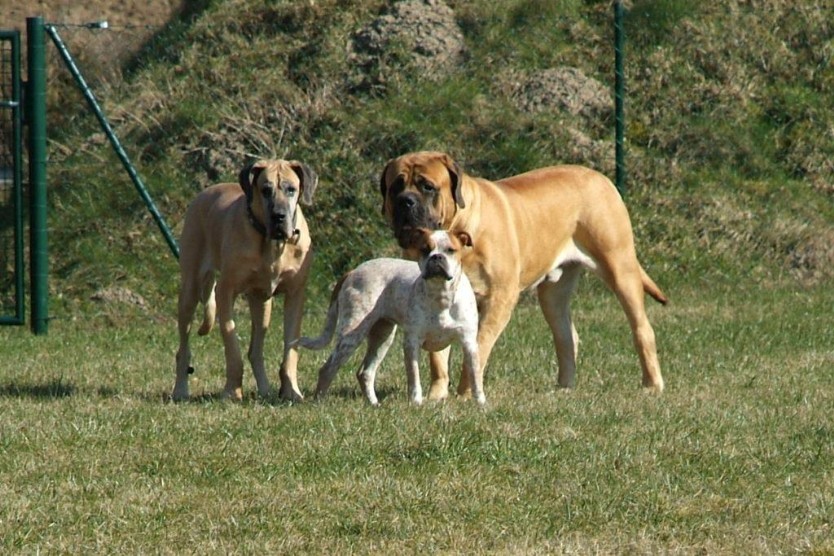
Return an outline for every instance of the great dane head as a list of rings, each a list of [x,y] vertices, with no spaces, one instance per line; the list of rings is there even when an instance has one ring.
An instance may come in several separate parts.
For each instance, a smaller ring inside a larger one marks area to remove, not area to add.
[[[296,212],[299,201],[306,205],[312,204],[313,195],[318,183],[317,174],[307,165],[297,161],[279,160],[259,160],[243,168],[239,175],[239,183],[246,196],[252,222],[256,229],[267,238],[282,241],[286,241],[296,235]]]
[[[420,227],[431,229],[448,229],[456,212],[466,206],[461,185],[464,176],[458,164],[446,154],[437,152],[418,152],[403,155],[388,162],[380,178],[380,189],[383,199],[383,212],[401,247],[408,248],[408,242],[412,236],[406,230]]]

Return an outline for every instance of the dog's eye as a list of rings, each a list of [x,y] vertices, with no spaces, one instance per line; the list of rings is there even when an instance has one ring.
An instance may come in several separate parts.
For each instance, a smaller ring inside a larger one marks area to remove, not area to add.
[[[419,184],[419,187],[426,193],[430,193],[428,194],[434,193],[434,188],[430,182],[424,181]]]
[[[265,182],[261,188],[261,194],[264,196],[270,196],[272,193],[272,186],[271,182]]]
[[[446,253],[452,255],[454,255],[457,251],[458,250],[453,247],[447,247],[445,250]]]
[[[286,196],[289,197],[293,197],[296,195],[297,191],[297,189],[293,187],[286,189]]]

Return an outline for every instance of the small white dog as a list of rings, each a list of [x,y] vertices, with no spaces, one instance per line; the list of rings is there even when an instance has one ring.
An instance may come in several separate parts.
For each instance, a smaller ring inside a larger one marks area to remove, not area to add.
[[[478,317],[475,294],[460,264],[462,251],[472,245],[470,236],[465,233],[452,235],[443,230],[435,231],[419,228],[413,230],[411,246],[420,252],[419,262],[387,258],[373,259],[362,264],[341,279],[332,293],[324,330],[318,338],[301,337],[297,344],[308,349],[322,349],[329,343],[338,324],[336,347],[320,370],[316,396],[321,397],[326,394],[336,373],[367,336],[368,342],[367,351],[357,376],[364,395],[371,404],[378,405],[374,387],[376,371],[393,340],[397,325],[402,325],[404,332],[404,353],[410,400],[419,405],[423,400],[418,367],[419,350],[438,351],[447,347],[456,339],[461,342],[464,355],[464,372],[469,373],[473,396],[480,404],[484,404],[483,379],[479,361],[477,341]]]

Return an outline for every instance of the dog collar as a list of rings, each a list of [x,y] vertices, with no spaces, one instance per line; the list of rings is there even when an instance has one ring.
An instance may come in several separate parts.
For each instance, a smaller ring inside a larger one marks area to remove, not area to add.
[[[248,201],[247,203],[247,213],[248,219],[257,232],[263,236],[267,238],[267,232],[264,225],[259,221],[255,217],[254,213],[252,212],[251,205]]]

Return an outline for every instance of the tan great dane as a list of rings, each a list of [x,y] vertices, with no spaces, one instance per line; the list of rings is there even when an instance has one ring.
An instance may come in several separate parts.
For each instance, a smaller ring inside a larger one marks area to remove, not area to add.
[[[241,169],[238,183],[223,183],[205,189],[192,201],[186,213],[181,239],[180,269],[181,283],[178,306],[179,348],[176,357],[176,380],[172,395],[173,400],[187,399],[189,395],[188,379],[191,372],[190,361],[189,335],[196,306],[201,301],[204,306],[203,320],[198,334],[209,334],[217,316],[224,344],[226,368],[225,396],[235,400],[242,399],[243,360],[236,334],[233,310],[236,297],[244,293],[250,307],[252,326],[248,356],[256,381],[259,395],[266,396],[270,389],[265,370],[263,351],[265,334],[270,322],[273,295],[284,293],[284,348],[280,374],[282,398],[294,400],[303,399],[297,383],[297,349],[290,344],[300,335],[306,282],[312,261],[310,233],[299,203],[310,204],[318,182],[317,174],[302,162],[281,160],[262,160]]]
[[[664,386],[657,355],[655,337],[644,307],[644,291],[664,305],[668,300],[638,262],[630,220],[625,206],[610,180],[592,169],[570,165],[543,168],[493,182],[467,175],[448,154],[436,152],[415,152],[389,161],[380,178],[384,214],[407,257],[417,257],[410,245],[408,230],[420,226],[468,233],[474,246],[461,261],[478,299],[480,323],[478,337],[480,365],[485,366],[495,342],[508,323],[522,291],[535,287],[542,310],[552,332],[558,360],[558,386],[566,388],[574,387],[578,337],[570,315],[570,299],[583,268],[592,268],[615,293],[627,316],[642,367],[642,384],[646,389],[660,393]],[[428,398],[441,399],[448,395],[448,350],[431,354],[432,382]],[[457,393],[467,396],[469,389],[467,373],[462,373]]]

